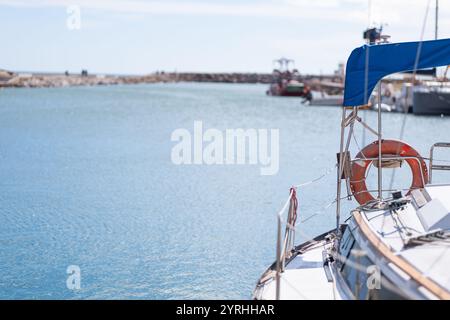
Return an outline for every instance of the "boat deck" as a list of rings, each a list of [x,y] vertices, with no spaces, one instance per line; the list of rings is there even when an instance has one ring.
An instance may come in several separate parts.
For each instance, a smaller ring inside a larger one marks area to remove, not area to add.
[[[369,238],[369,244],[364,248],[377,265],[387,265],[392,270],[383,270],[388,274],[396,273],[398,282],[402,279],[404,283],[410,287],[412,293],[414,288],[426,298],[450,298],[450,274],[448,270],[450,263],[450,239],[445,235],[445,231],[450,229],[450,199],[448,195],[450,191],[450,186],[446,185],[439,186],[428,186],[422,190],[416,190],[410,198],[410,202],[398,210],[382,210],[358,211],[362,218],[351,226],[358,229],[363,234],[362,238]],[[364,243],[361,238],[359,242]]]
[[[328,282],[324,267],[322,252],[330,247],[333,243],[328,243],[324,239],[306,252],[295,255],[291,261],[286,266],[285,271],[281,274],[280,289],[280,300],[325,300],[340,299],[340,295],[335,292],[333,282]],[[273,271],[273,276],[260,286],[258,286],[254,294],[256,299],[261,300],[274,300],[276,297],[276,283]]]
[[[414,191],[412,195],[399,199],[401,205],[389,200],[383,209],[361,207],[353,211],[346,230],[350,231],[359,248],[356,252],[363,252],[369,263],[377,266],[386,281],[383,285],[401,289],[394,290],[399,297],[410,299],[450,299],[450,274],[447,269],[450,264],[450,197],[446,196],[450,193],[450,185],[428,186],[423,189]],[[332,262],[330,264],[330,271],[327,275],[323,252],[331,253],[336,245],[335,240],[323,235],[314,241],[296,248],[292,257],[286,263],[285,269],[280,276],[280,299],[323,300],[360,298],[352,292],[347,279],[341,274],[342,264],[347,264],[353,245],[347,252],[342,263]],[[272,266],[260,280],[254,293],[255,299],[268,300],[276,298],[275,266]],[[356,272],[365,272],[368,265]],[[345,243],[343,238],[339,246]]]

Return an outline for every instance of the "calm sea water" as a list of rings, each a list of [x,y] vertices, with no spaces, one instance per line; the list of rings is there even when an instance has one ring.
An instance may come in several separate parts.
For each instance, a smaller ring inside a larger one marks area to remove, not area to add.
[[[330,107],[305,107],[295,98],[273,98],[265,96],[265,85],[182,84],[46,89],[7,89],[0,91],[0,298],[16,299],[33,298],[58,299],[249,299],[255,283],[260,275],[274,259],[275,249],[276,214],[287,198],[290,186],[314,179],[333,167],[338,149],[340,108]],[[260,176],[259,166],[177,166],[171,163],[171,133],[178,128],[185,128],[192,132],[194,120],[202,120],[205,128],[253,128],[280,129],[280,170],[276,176]],[[426,154],[433,141],[449,141],[449,118],[408,116],[405,139]],[[335,191],[335,172],[316,183],[299,190],[299,217],[304,218],[325,206],[333,199]],[[334,223],[333,207],[298,226],[303,233],[297,237],[297,242],[332,228]],[[385,136],[398,138],[403,115],[383,115]],[[81,268],[81,290],[73,291],[66,287],[67,269],[71,264]],[[375,113],[367,112],[367,121],[375,126]],[[362,133],[358,130],[355,136],[362,144]],[[410,173],[402,169],[401,177]],[[368,134],[367,141],[375,139]]]

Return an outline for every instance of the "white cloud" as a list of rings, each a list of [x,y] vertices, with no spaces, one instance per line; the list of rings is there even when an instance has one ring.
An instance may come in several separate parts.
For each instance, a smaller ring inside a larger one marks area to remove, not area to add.
[[[342,0],[332,0],[310,1],[305,0],[271,1],[262,1],[258,5],[246,3],[238,4],[230,4],[225,1],[222,3],[215,3],[194,1],[190,2],[180,1],[149,1],[135,0],[131,1],[119,0],[36,0],[20,1],[0,0],[0,5],[4,5],[20,7],[58,7],[76,4],[83,8],[126,13],[157,14],[172,15],[176,14],[181,15],[214,15],[237,16],[262,17],[297,18],[311,18],[316,17],[322,19],[337,20],[339,21],[347,19],[363,19],[365,15],[361,15],[361,11],[349,9],[344,12],[337,13],[324,9],[331,9],[339,5]],[[348,2],[352,0],[344,0]]]
[[[286,0],[286,3],[292,5],[292,6],[303,7],[308,7],[329,8],[337,8],[341,6],[343,1],[339,0],[330,0],[314,1],[312,4],[311,1],[305,0]]]
[[[333,20],[354,19],[363,20],[368,18],[368,0],[282,0],[276,1],[264,0],[259,3],[244,3],[240,4],[223,2],[219,3],[212,3],[205,0],[199,1],[151,1],[135,0],[129,1],[119,0],[16,0],[0,0],[0,5],[23,7],[47,7],[66,6],[76,4],[84,8],[127,13],[163,14],[206,15],[252,16],[279,17],[290,17],[294,18],[303,17]],[[404,11],[413,12],[419,14],[424,11],[428,0],[372,0],[372,17],[376,20],[388,20],[394,22],[402,20]],[[450,13],[450,7],[442,5],[443,15]],[[413,18],[417,18],[416,14]]]
[[[368,22],[368,0],[263,0],[257,4],[253,2],[231,3],[225,1],[218,3],[205,0],[178,1],[170,0],[166,1],[120,0],[0,0],[0,5],[23,7],[61,7],[76,4],[86,9],[93,9],[101,11],[121,13],[127,14],[132,13],[162,15],[209,15],[263,17],[312,19],[324,21],[335,21]],[[397,24],[409,19],[421,21],[428,1],[434,5],[434,1],[426,0],[372,0],[371,22]],[[441,0],[441,13],[443,26],[450,23],[450,4]]]

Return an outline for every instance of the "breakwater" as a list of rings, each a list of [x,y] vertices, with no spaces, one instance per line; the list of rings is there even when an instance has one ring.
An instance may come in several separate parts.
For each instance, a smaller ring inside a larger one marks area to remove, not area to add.
[[[272,82],[272,73],[167,73],[161,72],[145,75],[93,75],[39,74],[23,74],[4,71],[0,71],[0,87],[25,88],[54,87],[81,86],[109,85],[128,84],[152,83],[171,82],[203,82],[226,83],[259,83],[268,84]],[[312,86],[316,83],[324,81],[337,81],[333,76],[319,76],[310,75],[304,76],[299,79]]]

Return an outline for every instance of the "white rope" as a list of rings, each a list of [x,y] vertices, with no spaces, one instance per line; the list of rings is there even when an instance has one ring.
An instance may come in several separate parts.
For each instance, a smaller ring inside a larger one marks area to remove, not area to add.
[[[301,188],[312,184],[322,179],[330,174],[337,166],[337,164],[333,165],[335,166],[328,168],[325,173],[318,177],[314,179],[304,183],[294,186],[296,189]]]

